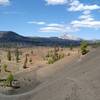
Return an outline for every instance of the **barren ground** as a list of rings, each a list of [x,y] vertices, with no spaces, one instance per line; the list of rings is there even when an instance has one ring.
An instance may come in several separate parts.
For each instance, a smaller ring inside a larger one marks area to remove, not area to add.
[[[8,66],[7,69],[13,73],[16,80],[17,79],[19,82],[21,87],[19,89],[13,90],[11,88],[7,88],[1,87],[0,90],[2,94],[12,95],[16,94],[20,94],[28,92],[32,90],[37,86],[43,82],[49,77],[53,74],[57,72],[58,71],[60,71],[63,67],[63,66],[58,67],[58,65],[55,65],[60,61],[58,61],[53,64],[49,65],[45,59],[44,61],[44,58],[48,51],[54,49],[52,48],[42,47],[39,47],[35,48],[23,48],[18,50],[23,54],[21,56],[20,54],[20,59],[18,63],[17,64],[15,58],[14,53],[14,49],[11,49],[12,55],[12,60],[10,61],[7,60],[7,51],[6,49],[2,50],[2,49],[0,50],[1,66],[3,66],[5,64],[9,65]],[[65,63],[69,63],[72,62],[72,59],[76,58],[78,55],[79,57],[78,50],[79,49],[75,48],[71,51],[69,48],[64,48],[63,51],[65,54],[66,55],[64,59],[63,60],[65,60]],[[30,59],[31,56],[32,60],[32,63],[31,63],[28,61],[28,65],[27,63],[28,68],[27,69],[23,69],[23,66],[22,68],[25,58],[25,54],[29,54],[28,60]],[[10,73],[5,72],[3,68],[4,67],[1,67],[1,68],[0,78],[4,78]],[[62,65],[62,59],[61,59],[59,64],[61,64]],[[68,53],[72,54],[69,57],[68,55],[67,57]],[[33,51],[33,55],[31,55],[31,51]]]
[[[20,81],[23,87],[19,90],[18,89],[18,94],[16,90],[15,92],[16,94],[12,95],[8,93],[6,93],[0,94],[0,100],[100,100],[100,48],[95,49],[97,50],[93,50],[85,56],[80,59],[78,55],[68,56],[55,63],[51,65],[47,65],[46,67],[39,68],[35,70],[34,69],[30,71],[31,70],[26,70],[20,73],[20,72],[15,75]],[[25,89],[27,90],[27,92],[23,91]],[[30,78],[30,79],[28,82],[27,80]],[[26,85],[24,86],[24,81]],[[30,84],[32,83],[33,85]],[[32,87],[35,86],[37,87]],[[28,88],[29,90],[26,89]],[[23,88],[25,87],[27,88]]]

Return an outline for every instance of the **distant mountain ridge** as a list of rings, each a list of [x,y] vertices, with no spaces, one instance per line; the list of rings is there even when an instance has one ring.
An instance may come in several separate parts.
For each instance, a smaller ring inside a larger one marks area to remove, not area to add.
[[[17,33],[10,31],[0,31],[0,38],[7,38],[9,36],[13,36],[17,38],[20,37],[21,37],[23,36],[19,36]]]
[[[51,38],[47,37],[49,38],[43,37],[25,37],[18,34],[12,31],[0,31],[0,44],[1,48],[3,46],[7,47],[5,46],[13,46],[11,47],[15,46],[19,46],[23,47],[28,46],[51,46],[55,45],[66,46],[71,44],[75,45],[79,45],[80,44],[80,40],[74,40],[68,39],[64,39],[56,37],[49,37]]]
[[[29,39],[16,33],[11,31],[0,31],[0,39],[7,39],[8,41],[8,38],[10,42],[10,38],[12,40],[22,40]]]

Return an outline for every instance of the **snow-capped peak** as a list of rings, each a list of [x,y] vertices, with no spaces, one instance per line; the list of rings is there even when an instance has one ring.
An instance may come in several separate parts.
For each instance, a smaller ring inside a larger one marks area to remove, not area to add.
[[[61,36],[59,37],[63,39],[74,40],[81,40],[81,39],[77,37],[70,34],[64,34]]]

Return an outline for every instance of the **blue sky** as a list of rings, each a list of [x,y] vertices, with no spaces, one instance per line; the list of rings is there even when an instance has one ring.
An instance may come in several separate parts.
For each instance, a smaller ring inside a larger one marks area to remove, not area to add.
[[[100,4],[99,0],[0,0],[0,31],[14,31],[22,35],[29,36],[60,36],[66,33],[66,34],[70,34],[75,36],[87,39],[100,39]]]

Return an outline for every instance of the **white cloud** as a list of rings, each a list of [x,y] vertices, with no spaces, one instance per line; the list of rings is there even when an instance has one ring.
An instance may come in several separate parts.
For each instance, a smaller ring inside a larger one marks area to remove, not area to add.
[[[85,10],[83,13],[84,15],[91,14],[91,11],[89,10]]]
[[[10,0],[0,0],[0,5],[9,5],[10,4]]]
[[[52,24],[48,24],[47,26],[52,27],[60,27],[60,28],[65,26],[63,24],[51,23]]]
[[[90,21],[94,20],[94,19],[91,14],[90,12],[84,11],[86,12],[82,12],[84,13],[80,16],[79,17],[80,20],[86,20]]]
[[[95,29],[100,28],[100,21],[90,20],[92,21],[88,20],[76,20],[71,23],[74,27],[81,28],[97,28]]]
[[[30,21],[27,23],[32,24],[43,25],[47,24],[45,23],[47,22],[39,21]]]
[[[48,5],[62,5],[67,3],[67,0],[44,0],[46,1]]]
[[[100,27],[100,21],[99,20],[95,20],[92,16],[92,15],[87,13],[87,14],[83,12],[83,15],[80,16],[78,20],[72,21],[71,24],[73,27],[80,28],[86,28],[99,29]]]
[[[64,25],[55,23],[50,23],[52,24],[47,24],[46,27],[44,27],[40,28],[40,32],[61,32],[66,30],[64,28],[66,27]]]
[[[79,0],[71,0],[73,1],[69,3],[70,7],[68,10],[71,11],[78,11],[91,10],[89,11],[93,10],[100,9],[100,6],[96,5],[97,4],[91,5],[86,5],[82,3],[79,2]]]
[[[89,5],[81,3],[79,0],[44,0],[46,1],[48,5],[65,5],[63,4],[69,5],[69,6],[68,10],[71,11],[80,11],[89,10],[93,10],[100,9],[100,6],[95,4],[93,5]]]
[[[44,28],[40,28],[40,32],[62,32],[63,31],[62,28],[56,27],[42,27]]]
[[[52,23],[54,24],[49,24],[45,27],[40,28],[40,30],[38,31],[43,32],[54,32],[63,33],[76,31],[78,28],[73,28],[72,26],[64,24]]]
[[[39,29],[41,30],[38,31],[43,32],[53,32],[64,33],[68,32],[66,33],[70,32],[68,33],[78,31],[82,28],[87,28],[96,29],[100,29],[100,21],[99,20],[95,20],[91,14],[91,11],[87,11],[89,10],[85,11],[84,11],[81,16],[78,16],[80,17],[76,20],[74,20],[68,24],[64,24],[54,23],[46,24],[46,26]]]
[[[81,3],[77,0],[75,0],[75,1],[71,3],[71,8],[68,9],[71,11],[82,11],[82,15],[81,16],[80,15],[78,19],[71,22],[70,24],[72,27],[80,29],[81,28],[86,28],[99,29],[100,27],[100,21],[99,20],[95,20],[92,15],[91,12],[93,10],[100,9],[100,6],[96,5],[85,5]]]
[[[79,19],[84,20],[90,21],[95,20],[90,16],[92,15],[81,15],[79,18]]]

